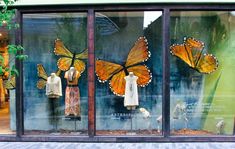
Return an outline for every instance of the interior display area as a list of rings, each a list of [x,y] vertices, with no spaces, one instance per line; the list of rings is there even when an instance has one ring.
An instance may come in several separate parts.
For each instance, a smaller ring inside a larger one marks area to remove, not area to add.
[[[87,97],[87,70],[86,66],[87,62],[87,44],[86,25],[87,19],[85,13],[51,13],[47,14],[27,14],[23,16],[23,46],[27,49],[26,53],[30,58],[24,62],[24,105],[25,109],[24,114],[24,122],[25,134],[46,134],[57,135],[62,134],[79,135],[83,135],[87,134],[88,113],[87,108],[88,104]]]
[[[171,117],[171,135],[234,135],[234,115],[235,111],[233,107],[235,103],[233,94],[235,89],[233,81],[233,77],[234,71],[233,67],[234,55],[234,46],[233,42],[234,38],[234,24],[235,18],[233,12],[221,11],[222,12],[212,11],[173,11],[171,14],[171,46],[170,50],[172,54],[171,59],[170,79],[171,97]]]
[[[145,11],[140,11],[136,12],[99,12],[109,17],[116,28],[117,28],[115,32],[112,31],[103,35],[99,28],[96,28],[95,54],[96,58],[95,64],[96,78],[96,119],[97,135],[161,135],[162,125],[161,119],[162,107],[162,36],[162,18],[162,11],[155,11],[151,12]],[[148,18],[150,14],[152,14],[152,18]],[[100,22],[96,21],[96,25]]]
[[[18,33],[22,38],[17,37],[17,42],[22,42],[22,46],[26,49],[23,53],[27,55],[28,59],[19,64],[20,70],[18,82],[16,87],[16,75],[12,75],[8,70],[10,66],[14,66],[15,61],[11,61],[11,55],[8,46],[16,37],[9,38],[11,34],[0,28],[0,134],[9,134],[22,133],[22,135],[44,135],[51,139],[61,136],[82,136],[77,138],[81,139],[88,138],[92,141],[102,139],[106,141],[113,137],[117,139],[130,138],[147,139],[143,141],[152,141],[158,138],[168,141],[169,137],[175,141],[182,137],[197,136],[208,137],[215,136],[215,138],[231,136],[235,134],[235,104],[234,100],[235,86],[234,78],[235,70],[233,64],[235,57],[235,13],[231,11],[173,11],[169,8],[170,12],[160,9],[153,11],[146,11],[149,9],[123,9],[116,11],[112,11],[100,9],[86,12],[48,12],[22,13],[22,33]],[[20,96],[19,101],[23,106],[16,105],[16,94]],[[23,116],[19,118],[16,117],[17,112],[22,112]],[[16,131],[16,118],[18,127],[23,130]]]
[[[14,134],[15,132],[15,106],[14,108],[15,102],[15,90],[16,84],[15,75],[14,75],[9,71],[10,69],[9,68],[13,66],[15,63],[13,60],[12,62],[13,56],[9,50],[8,46],[9,46],[14,38],[11,37],[12,33],[2,26],[0,29],[0,134]]]

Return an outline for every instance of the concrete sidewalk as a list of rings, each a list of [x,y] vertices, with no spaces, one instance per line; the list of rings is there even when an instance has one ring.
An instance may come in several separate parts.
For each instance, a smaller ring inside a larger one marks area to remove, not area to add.
[[[65,143],[45,142],[0,142],[0,149],[235,149],[235,143]]]

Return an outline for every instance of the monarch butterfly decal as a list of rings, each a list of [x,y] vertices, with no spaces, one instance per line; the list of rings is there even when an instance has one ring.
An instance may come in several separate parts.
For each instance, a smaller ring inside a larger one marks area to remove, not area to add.
[[[80,75],[85,69],[85,62],[84,64],[83,60],[87,59],[88,55],[88,49],[86,49],[82,52],[77,54],[75,53],[70,52],[64,45],[62,41],[60,39],[56,39],[55,42],[55,46],[54,53],[59,56],[61,56],[58,61],[57,64],[58,68],[63,71],[67,71],[71,66],[75,67],[77,71],[79,71]]]
[[[182,60],[192,68],[201,73],[209,74],[215,71],[218,67],[218,61],[216,57],[211,54],[206,54],[208,53],[203,54],[204,44],[204,43],[200,41],[193,38],[184,38],[184,43],[182,44],[175,44],[170,47],[170,51],[172,55],[176,56]]]
[[[127,57],[127,59],[124,65],[122,65],[102,60],[96,60],[96,74],[98,77],[99,81],[104,83],[105,82],[109,80],[109,83],[111,90],[115,95],[120,96],[124,96],[125,90],[125,81],[124,77],[128,75],[130,73],[128,72],[133,72],[138,78],[137,82],[138,86],[142,86],[143,87],[149,84],[151,81],[152,76],[150,71],[146,65],[145,66],[144,62],[147,61],[150,56],[150,52],[148,50],[147,41],[144,37],[140,37],[138,40],[131,49]]]

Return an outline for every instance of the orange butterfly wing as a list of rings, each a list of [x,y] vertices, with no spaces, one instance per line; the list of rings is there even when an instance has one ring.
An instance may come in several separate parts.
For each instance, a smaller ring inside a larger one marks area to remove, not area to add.
[[[194,65],[193,67],[198,67],[195,65],[197,65],[199,60],[200,60],[202,53],[202,51],[204,47],[204,43],[200,41],[190,37],[191,38],[185,38],[184,41],[185,45],[187,45],[191,48],[191,52],[193,57]]]
[[[126,67],[129,66],[142,62],[147,61],[150,56],[150,52],[148,51],[147,40],[146,41],[145,37],[140,37],[135,44],[131,49],[128,55],[127,60],[125,65]]]
[[[202,55],[202,51],[204,47],[204,43],[200,41],[193,38],[185,38],[184,40],[184,44],[178,45],[174,45],[170,47],[172,55],[174,55],[178,57],[185,62],[191,67],[195,69],[201,73],[210,73],[216,70],[218,66],[218,60],[214,56],[210,54],[206,54]]]
[[[190,37],[188,38],[184,38],[184,43],[188,45],[192,48],[196,48],[198,50],[202,50],[204,47],[204,43],[200,41]]]
[[[133,72],[134,74],[134,75],[138,76],[137,84],[140,86],[144,86],[148,84],[151,80],[152,77],[150,71],[146,66],[142,64],[138,65],[134,65],[142,62],[147,61],[151,54],[150,53],[148,50],[147,41],[145,38],[146,37],[140,37],[133,47],[130,51],[128,55],[127,61],[125,66],[128,68],[128,72]],[[128,67],[129,66],[131,67]]]
[[[176,45],[172,45],[170,48],[170,50],[171,54],[178,57],[186,63],[191,67],[195,67],[195,63],[194,62],[192,53],[191,49],[188,45],[182,44],[181,45],[177,44]]]
[[[57,63],[58,68],[63,71],[67,71],[71,66],[72,62],[72,58],[64,57],[61,58],[60,57]]]
[[[47,80],[48,75],[47,74],[42,64],[37,64],[37,71],[38,77],[43,79],[46,80]]]
[[[100,82],[104,82],[111,78],[114,74],[123,69],[123,67],[121,65],[105,61],[101,60],[96,60],[96,74]]]
[[[55,44],[54,53],[59,56],[66,56],[61,58],[60,58],[57,63],[58,68],[63,71],[67,71],[70,67],[72,63],[73,54],[65,47],[63,43],[60,39],[56,39],[55,42]]]
[[[59,56],[64,56],[72,58],[73,56],[73,54],[65,47],[63,43],[60,39],[56,39],[55,42],[55,44],[54,53]]]
[[[83,61],[76,59],[74,62],[74,66],[77,71],[81,73],[80,74],[83,72],[84,72],[85,68],[85,63]]]
[[[88,49],[85,49],[84,51],[80,53],[75,55],[74,66],[76,69],[76,70],[80,72],[80,75],[83,71],[84,72],[86,64],[85,66],[85,63],[81,60],[84,60],[88,58]]]
[[[43,89],[45,87],[48,76],[42,64],[38,64],[37,67],[37,71],[39,79],[37,82],[37,88],[39,89]]]
[[[114,75],[110,81],[110,87],[113,93],[118,96],[124,96],[125,92],[125,86],[126,82],[124,78],[126,76],[124,71],[120,71],[120,72]]]
[[[37,81],[37,88],[40,89],[44,89],[44,88],[46,85],[46,80],[40,79]]]
[[[147,66],[143,65],[138,65],[136,66],[135,66],[128,68],[128,72],[133,72],[135,76],[137,76],[138,77],[137,82],[138,85],[143,87],[147,85],[151,82],[152,75],[150,71]]]
[[[87,59],[88,57],[88,49],[85,49],[82,53],[76,54],[75,58],[78,59]]]
[[[198,64],[196,68],[199,72],[203,73],[207,73],[208,74],[214,72],[218,67],[218,62],[217,58],[210,54],[204,54],[198,63]]]

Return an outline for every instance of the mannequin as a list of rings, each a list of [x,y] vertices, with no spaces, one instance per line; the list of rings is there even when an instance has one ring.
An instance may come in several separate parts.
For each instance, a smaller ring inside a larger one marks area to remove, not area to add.
[[[48,96],[50,108],[51,109],[50,116],[51,118],[52,116],[52,120],[50,121],[54,127],[54,129],[57,129],[57,124],[59,113],[59,100],[58,100],[62,94],[62,88],[60,76],[59,78],[55,73],[51,73],[51,75],[47,78],[46,89],[46,95]]]
[[[129,72],[129,75],[125,77],[126,83],[125,89],[124,106],[127,107],[128,110],[133,110],[139,105],[138,98],[137,81],[138,77],[133,74],[133,72]]]
[[[58,99],[61,95],[62,97],[62,89],[60,76],[59,78],[55,73],[51,73],[51,74],[47,79],[46,90],[46,94],[48,97],[49,98],[54,98]]]
[[[80,107],[80,92],[78,86],[78,80],[80,76],[80,74],[74,67],[70,67],[70,69],[66,72],[64,77],[67,79],[67,84],[65,98],[65,116],[68,118],[77,120],[81,120]]]

